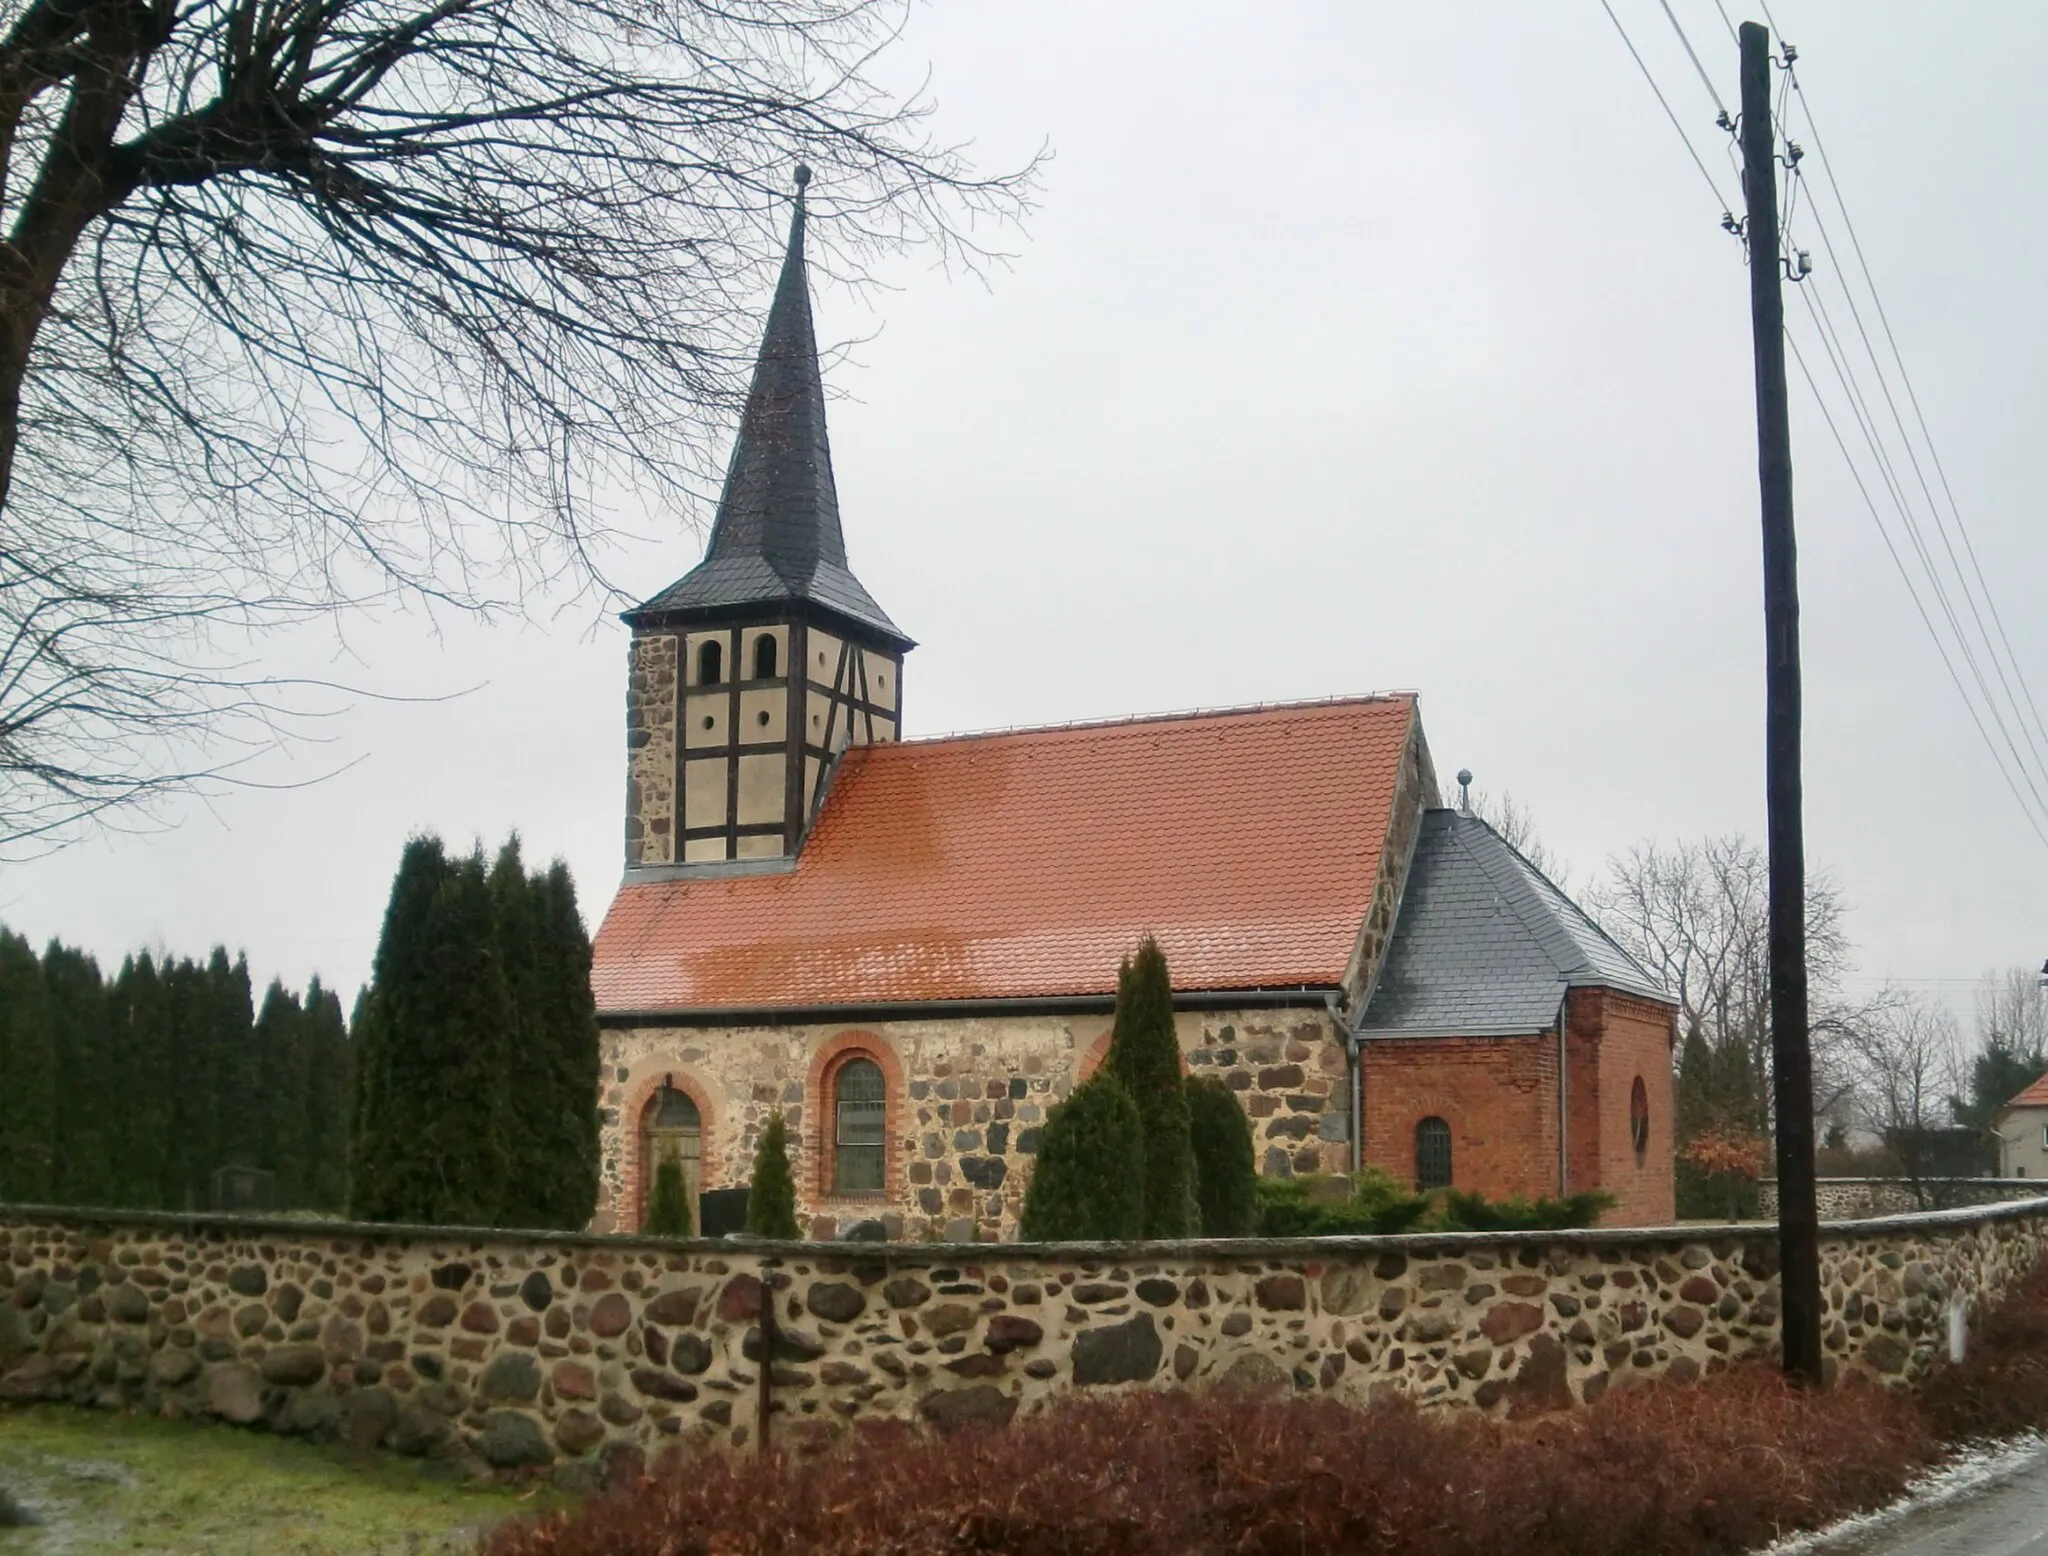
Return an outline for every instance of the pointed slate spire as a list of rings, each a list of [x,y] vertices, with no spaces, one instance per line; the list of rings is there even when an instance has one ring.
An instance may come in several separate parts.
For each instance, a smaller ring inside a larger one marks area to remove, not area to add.
[[[823,386],[811,309],[804,249],[805,191],[811,172],[799,164],[789,241],[705,558],[695,570],[626,616],[629,623],[691,611],[806,601],[879,632],[897,646],[912,646],[848,569],[830,455]]]

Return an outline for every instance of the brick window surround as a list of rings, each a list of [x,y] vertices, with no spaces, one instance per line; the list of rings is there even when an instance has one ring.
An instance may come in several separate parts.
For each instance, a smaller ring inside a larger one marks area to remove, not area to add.
[[[882,1207],[900,1200],[905,1186],[903,1122],[906,1115],[906,1089],[901,1065],[892,1047],[878,1034],[863,1029],[839,1033],[819,1046],[812,1059],[805,1094],[809,1107],[802,1136],[810,1157],[806,1173],[812,1206]],[[878,1067],[883,1077],[884,1117],[883,1187],[880,1191],[845,1195],[835,1190],[834,1177],[838,1075],[851,1061],[866,1058]]]
[[[619,1229],[623,1232],[638,1230],[644,1213],[646,1191],[651,1183],[655,1164],[645,1160],[645,1113],[666,1083],[688,1096],[699,1112],[700,1189],[719,1187],[724,1176],[716,1153],[718,1117],[711,1089],[689,1072],[657,1059],[639,1065],[619,1119],[620,1147],[625,1163],[622,1202],[619,1208]]]
[[[1080,1085],[1092,1078],[1100,1069],[1106,1058],[1114,1033],[1114,1026],[1103,1031],[1081,1054],[1076,1063],[1075,1085]],[[1192,1072],[1185,1047],[1180,1052],[1180,1063],[1183,1077],[1189,1076]]]

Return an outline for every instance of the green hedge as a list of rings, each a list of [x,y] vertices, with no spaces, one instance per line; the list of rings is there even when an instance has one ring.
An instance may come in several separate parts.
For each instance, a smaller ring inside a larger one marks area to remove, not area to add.
[[[1586,1191],[1560,1199],[1511,1197],[1497,1200],[1453,1189],[1431,1194],[1414,1193],[1381,1170],[1368,1169],[1354,1177],[1349,1197],[1328,1203],[1321,1176],[1260,1180],[1257,1187],[1259,1203],[1258,1234],[1271,1237],[1395,1234],[1427,1231],[1488,1232],[1573,1229],[1592,1226],[1616,1200],[1605,1191]]]

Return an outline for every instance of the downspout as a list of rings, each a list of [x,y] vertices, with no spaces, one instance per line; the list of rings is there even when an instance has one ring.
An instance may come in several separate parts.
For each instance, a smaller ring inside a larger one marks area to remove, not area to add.
[[[1359,1038],[1339,1012],[1339,993],[1332,991],[1324,994],[1326,1012],[1334,1030],[1342,1035],[1345,1044],[1347,1059],[1349,1126],[1349,1172],[1357,1174],[1362,1166],[1361,1146],[1362,1124],[1362,1070]]]
[[[1558,1037],[1558,1194],[1561,1200],[1569,1196],[1568,1146],[1569,1140],[1567,1018],[1570,991],[1568,987],[1561,997],[1557,1021]]]

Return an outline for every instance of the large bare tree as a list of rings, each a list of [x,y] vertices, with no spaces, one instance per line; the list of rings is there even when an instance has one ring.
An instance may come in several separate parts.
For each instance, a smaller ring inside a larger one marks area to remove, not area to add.
[[[1922,1208],[1946,1201],[1939,1180],[1957,1173],[1958,1154],[1951,1099],[1957,1094],[1965,1063],[1956,1022],[1949,1012],[1927,999],[1899,994],[1880,1011],[1850,1027],[1839,1045],[1863,1122],[1878,1137]]]
[[[982,179],[923,127],[924,100],[878,86],[873,65],[903,20],[893,0],[0,0],[0,845],[64,835],[82,819],[220,768],[221,751],[264,744],[305,700],[254,670],[253,632],[375,599],[490,610],[566,577],[588,583],[610,502],[684,512],[713,474],[754,337],[765,267],[778,256],[796,163],[816,169],[809,196],[828,264],[855,281],[890,247],[927,243],[951,263],[982,258],[977,224],[1017,213],[1031,172]]]
[[[1679,1006],[1681,1133],[1702,1127],[1762,1131],[1769,1127],[1771,1088],[1768,965],[1768,880],[1765,853],[1747,837],[1733,834],[1674,844],[1641,843],[1614,857],[1588,894],[1588,903],[1609,933],[1666,982]],[[1850,1086],[1844,1043],[1889,1004],[1889,992],[1869,1002],[1850,1000],[1843,989],[1852,950],[1843,929],[1844,902],[1825,871],[1809,870],[1806,932],[1818,1111],[1827,1112]]]

